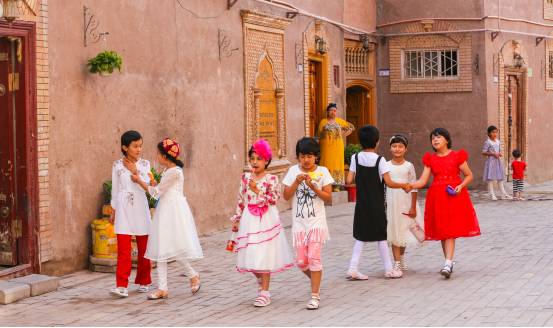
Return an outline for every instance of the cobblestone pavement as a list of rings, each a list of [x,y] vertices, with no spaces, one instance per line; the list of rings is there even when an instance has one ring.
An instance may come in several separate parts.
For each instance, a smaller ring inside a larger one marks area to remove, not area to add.
[[[43,326],[66,325],[104,326],[108,325],[171,326],[176,325],[219,326],[223,325],[310,326],[369,326],[383,325],[390,326],[464,326],[468,325],[501,326],[525,325],[534,326],[553,325],[553,244],[550,239],[553,228],[553,201],[531,201],[521,202],[503,201],[489,202],[483,193],[474,192],[474,198],[483,236],[458,241],[455,272],[451,280],[445,280],[437,273],[443,263],[439,242],[433,242],[419,248],[407,249],[407,260],[411,270],[400,280],[384,280],[375,244],[367,244],[362,257],[361,271],[371,276],[368,281],[347,282],[345,275],[353,242],[351,235],[353,204],[346,204],[328,208],[328,219],[332,236],[323,253],[325,269],[321,293],[322,297],[321,308],[317,311],[307,311],[305,306],[309,296],[309,282],[296,268],[275,276],[271,286],[273,302],[269,307],[257,309],[251,305],[257,289],[253,276],[234,272],[234,256],[224,250],[228,233],[224,232],[201,238],[206,258],[193,264],[202,275],[202,290],[194,297],[189,292],[187,279],[179,275],[174,264],[170,266],[170,299],[158,301],[147,301],[144,294],[137,294],[135,285],[130,286],[130,297],[126,299],[113,299],[107,293],[114,283],[114,275],[83,271],[63,277],[59,291],[0,307],[0,325],[39,325]],[[535,189],[531,197],[542,199],[553,198],[552,193]],[[290,213],[286,212],[282,214],[285,222],[290,223]]]

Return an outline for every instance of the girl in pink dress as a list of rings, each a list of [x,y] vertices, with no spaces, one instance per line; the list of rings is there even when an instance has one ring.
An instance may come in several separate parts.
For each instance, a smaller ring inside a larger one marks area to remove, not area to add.
[[[435,154],[427,153],[423,156],[424,170],[420,178],[410,186],[416,189],[423,188],[427,183],[432,173],[433,181],[427,193],[425,212],[425,226],[426,240],[440,240],[445,258],[445,264],[441,272],[445,278],[449,278],[453,271],[453,259],[455,248],[455,239],[461,237],[471,237],[480,235],[480,229],[475,211],[466,187],[473,179],[473,175],[467,163],[468,155],[465,150],[456,151],[451,149],[451,138],[449,132],[442,128],[436,128],[430,133],[430,138]],[[460,177],[459,172],[463,173],[464,179]]]

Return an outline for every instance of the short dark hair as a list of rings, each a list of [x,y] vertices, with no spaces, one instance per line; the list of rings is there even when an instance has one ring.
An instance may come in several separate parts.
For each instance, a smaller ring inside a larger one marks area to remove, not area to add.
[[[181,168],[184,166],[184,163],[180,160],[174,157],[167,152],[164,147],[163,142],[164,141],[160,142],[159,142],[157,146],[159,152],[166,158]]]
[[[401,134],[396,134],[392,136],[390,140],[390,146],[395,143],[402,143],[406,148],[408,145],[408,141],[407,137]]]
[[[251,157],[253,153],[255,153],[253,146],[251,146],[248,152],[248,158],[250,158]],[[269,166],[272,160],[272,158],[270,158],[267,162],[265,166],[265,168],[266,170]]]
[[[516,149],[512,151],[512,156],[515,158],[520,158],[522,154],[520,150],[518,149]]]
[[[332,109],[337,109],[337,107],[336,103],[329,103],[326,109],[328,111]]]
[[[363,149],[366,149],[375,148],[379,140],[379,131],[375,126],[369,125],[365,125],[359,129],[358,132],[358,137],[361,145]]]
[[[141,134],[139,132],[132,130],[128,130],[130,131],[127,131],[121,135],[121,151],[125,157],[127,153],[124,149],[123,151],[123,146],[128,147],[129,147],[132,142],[141,140],[142,138]]]
[[[487,128],[487,132],[488,136],[492,133],[491,132],[498,130],[498,128],[496,126],[492,125],[491,125]]]
[[[310,137],[304,137],[299,140],[298,141],[296,145],[296,157],[299,158],[300,154],[308,155],[307,154],[313,155],[317,157],[317,160],[320,156],[320,146],[319,144],[314,138]]]
[[[432,137],[435,136],[441,136],[445,138],[447,142],[447,148],[450,149],[451,149],[452,145],[452,142],[450,134],[445,128],[435,128],[430,134],[430,142],[432,142]],[[432,148],[435,150],[437,149]]]

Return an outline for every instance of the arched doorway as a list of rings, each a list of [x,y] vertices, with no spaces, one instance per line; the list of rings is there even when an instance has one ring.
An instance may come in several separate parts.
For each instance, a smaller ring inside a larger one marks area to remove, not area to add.
[[[367,124],[376,125],[376,116],[374,102],[374,88],[367,85],[355,84],[347,87],[346,98],[346,120],[354,125],[356,129]],[[347,143],[359,143],[358,136],[355,132],[347,137]]]

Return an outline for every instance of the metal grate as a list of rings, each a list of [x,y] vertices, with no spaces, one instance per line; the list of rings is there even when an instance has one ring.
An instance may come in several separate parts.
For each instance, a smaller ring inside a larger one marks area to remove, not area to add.
[[[426,79],[449,78],[458,76],[458,50],[454,49],[446,49],[442,50],[419,50],[405,51],[404,62],[404,78],[422,78]]]

